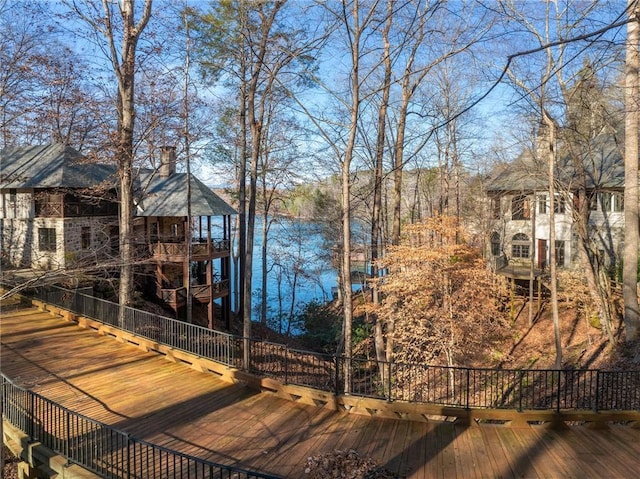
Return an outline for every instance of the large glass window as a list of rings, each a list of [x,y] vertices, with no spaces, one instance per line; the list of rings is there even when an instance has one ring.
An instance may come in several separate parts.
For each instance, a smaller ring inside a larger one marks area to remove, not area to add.
[[[624,194],[621,192],[601,192],[600,195],[600,200],[601,206],[603,213],[614,212],[624,212]]]
[[[616,212],[623,212],[624,210],[624,193],[618,192],[613,194],[613,211]]]
[[[39,251],[44,252],[55,252],[57,247],[56,234],[55,228],[38,228],[38,236],[39,242],[38,247]]]
[[[601,193],[600,194],[600,198],[601,208],[604,213],[609,212],[611,211],[612,195],[610,192],[603,192]]]
[[[554,213],[559,214],[564,214],[566,211],[566,202],[564,196],[559,196],[555,198],[554,205]]]
[[[517,258],[524,259],[529,258],[530,254],[530,243],[529,239],[527,235],[522,233],[515,234],[512,239],[512,257]]]
[[[545,195],[539,195],[538,198],[538,213],[541,214],[546,214],[547,212],[547,196]]]

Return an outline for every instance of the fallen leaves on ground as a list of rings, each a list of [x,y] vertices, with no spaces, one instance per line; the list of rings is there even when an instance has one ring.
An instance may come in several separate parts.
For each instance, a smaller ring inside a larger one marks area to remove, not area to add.
[[[305,473],[309,475],[310,479],[399,479],[398,475],[388,470],[376,463],[373,459],[361,457],[356,451],[352,450],[345,451],[335,450],[335,451],[313,456],[308,458]]]

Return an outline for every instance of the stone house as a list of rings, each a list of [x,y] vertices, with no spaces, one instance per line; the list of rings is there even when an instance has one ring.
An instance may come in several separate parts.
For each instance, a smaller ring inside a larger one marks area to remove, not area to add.
[[[71,147],[57,144],[0,149],[0,242],[3,266],[39,270],[81,271],[116,277],[120,262],[119,253],[117,175],[115,165],[100,164],[90,161]],[[207,305],[209,325],[213,327],[214,301],[219,302],[222,319],[228,325],[230,314],[230,257],[231,217],[236,211],[195,177],[176,172],[175,149],[163,148],[159,170],[139,169],[136,176],[134,235],[136,258],[137,285],[177,314],[185,307],[188,293],[196,303]],[[190,191],[190,217],[187,191]]]

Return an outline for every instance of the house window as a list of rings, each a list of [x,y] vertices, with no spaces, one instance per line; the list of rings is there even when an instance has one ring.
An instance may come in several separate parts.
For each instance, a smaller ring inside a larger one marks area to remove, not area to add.
[[[623,212],[624,210],[624,194],[620,192],[618,192],[613,194],[613,211],[616,212]]]
[[[171,235],[173,238],[177,238],[178,236],[179,230],[179,226],[177,223],[173,223],[170,228],[171,234]]]
[[[559,214],[564,214],[566,211],[566,205],[565,198],[562,196],[557,196],[559,197],[555,198],[554,205],[554,213]]]
[[[541,214],[546,214],[547,212],[547,196],[545,195],[542,195],[538,196],[538,213]]]
[[[91,246],[91,228],[89,227],[82,227],[81,232],[81,248],[84,249],[89,249]]]
[[[611,210],[612,197],[611,193],[607,192],[602,192],[604,193],[600,193],[600,201],[602,210],[604,213],[612,211]]]
[[[17,201],[17,190],[15,189],[9,189],[9,202],[15,204]]]
[[[530,207],[528,198],[525,196],[515,196],[512,201],[512,220],[522,220],[530,218]]]
[[[57,248],[56,233],[55,228],[39,228],[38,231],[39,246],[39,251],[44,252],[55,252]]]
[[[512,257],[524,259],[529,258],[530,252],[530,243],[529,239],[527,235],[522,233],[515,234],[512,239]]]
[[[158,224],[159,223],[155,222],[150,224],[150,238],[152,242],[158,241],[159,231]]]
[[[501,217],[501,201],[500,197],[495,197],[491,199],[491,203],[492,217],[494,219],[500,219]]]
[[[491,254],[494,256],[499,256],[501,253],[500,236],[497,232],[493,232],[491,235],[490,241],[491,245]]]
[[[557,266],[564,267],[565,263],[565,241],[561,241],[557,240],[555,242],[555,258],[556,264]]]

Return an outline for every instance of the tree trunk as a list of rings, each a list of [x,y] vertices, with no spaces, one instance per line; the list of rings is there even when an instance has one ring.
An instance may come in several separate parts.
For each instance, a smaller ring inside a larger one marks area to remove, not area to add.
[[[244,35],[240,34],[241,41],[238,46],[240,53],[240,101],[239,110],[240,132],[240,162],[238,170],[239,198],[239,230],[238,234],[239,240],[239,286],[240,290],[238,310],[243,323],[243,367],[248,370],[250,363],[249,339],[251,334],[250,323],[250,314],[248,320],[245,316],[248,302],[249,312],[251,307],[251,287],[246,286],[247,235],[246,210],[247,205],[246,198],[246,172],[248,151],[247,144],[247,78],[248,62]],[[240,0],[238,8],[239,12],[239,29],[243,34],[248,27],[248,22],[244,0]]]
[[[349,133],[344,155],[341,171],[341,209],[343,236],[341,270],[341,277],[344,291],[343,306],[343,350],[345,359],[343,372],[344,376],[344,392],[347,394],[351,392],[352,325],[353,321],[353,301],[351,271],[351,185],[350,179],[351,164],[357,135],[360,103],[360,82],[359,73],[360,45],[362,29],[359,17],[359,10],[360,6],[358,0],[354,0],[351,10],[353,21],[353,26],[351,42],[351,57],[352,62],[350,84],[351,82],[351,96]],[[345,25],[348,25],[346,7],[343,8]]]
[[[385,137],[386,120],[391,84],[391,64],[389,34],[392,22],[393,0],[388,0],[387,7],[387,18],[383,32],[384,56],[384,77],[381,102],[378,112],[376,151],[374,174],[373,207],[371,229],[371,274],[374,280],[373,287],[373,303],[378,305],[378,288],[375,281],[380,274],[376,263],[379,255],[382,203],[383,159],[385,147]],[[377,361],[387,361],[384,345],[384,329],[383,325],[384,319],[373,313],[373,320],[375,322],[374,339]],[[383,374],[383,384],[389,384]]]
[[[530,208],[531,216],[531,234],[532,242],[530,262],[529,289],[528,323],[529,327],[533,326],[534,312],[534,289],[535,277],[534,273],[535,265],[535,254],[534,254],[536,243],[536,211],[537,205],[535,192],[533,192],[531,196],[531,201],[532,203]]]
[[[393,245],[400,245],[401,227],[402,186],[404,159],[404,144],[406,124],[406,119],[410,97],[409,91],[403,88],[403,98],[398,122],[396,142],[395,141],[394,176],[393,215],[392,236],[391,241]]]
[[[112,64],[118,83],[117,108],[118,120],[118,137],[116,149],[120,186],[119,244],[120,248],[121,264],[119,292],[120,307],[118,319],[120,326],[124,326],[124,306],[131,305],[134,288],[134,251],[132,241],[134,208],[133,199],[133,172],[135,112],[134,91],[136,64],[135,54],[138,40],[151,15],[152,0],[146,0],[141,18],[136,24],[134,20],[134,0],[122,0],[119,10],[122,18],[123,26],[120,61],[116,49],[114,27],[112,23],[111,10],[107,3],[103,3],[105,18],[105,35],[109,46]]]
[[[640,34],[640,3],[636,0],[628,0],[629,22],[627,26],[627,36],[625,79],[625,103],[626,107],[625,124],[625,194],[624,198],[625,212],[625,231],[623,269],[624,318],[627,341],[632,341],[638,338],[640,330],[640,311],[638,297],[638,251],[640,243],[639,234],[639,200],[638,183],[639,151],[638,147],[639,139],[640,107],[639,102],[640,80],[639,76],[640,68],[640,56],[639,52]]]
[[[555,248],[556,235],[555,226],[555,176],[554,172],[555,168],[555,124],[551,118],[545,113],[543,108],[543,120],[548,132],[548,172],[550,205],[549,218],[549,249],[551,303],[552,307],[554,336],[556,353],[555,368],[562,369],[562,348],[558,307],[557,286],[557,270]]]

